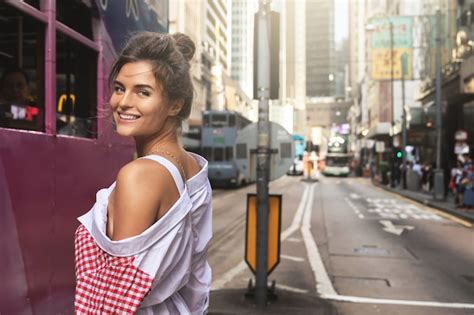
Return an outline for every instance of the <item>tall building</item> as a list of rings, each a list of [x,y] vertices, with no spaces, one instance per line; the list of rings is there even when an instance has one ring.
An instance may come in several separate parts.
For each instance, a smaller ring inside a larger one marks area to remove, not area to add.
[[[334,96],[336,92],[335,75],[335,25],[334,21],[335,13],[335,0],[314,0],[306,2],[306,15],[306,92],[307,96]]]
[[[247,95],[252,95],[253,91],[253,65],[254,61],[253,52],[254,24],[254,15],[258,9],[258,0],[232,0],[231,55],[231,76],[239,85]]]

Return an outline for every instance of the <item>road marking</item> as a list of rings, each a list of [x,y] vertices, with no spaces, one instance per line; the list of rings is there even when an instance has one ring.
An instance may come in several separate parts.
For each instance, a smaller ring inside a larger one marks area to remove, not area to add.
[[[364,215],[362,214],[361,213],[359,209],[355,206],[349,198],[345,197],[344,199],[349,206],[353,209],[355,213],[358,217],[360,219],[364,219]]]
[[[301,242],[301,239],[297,238],[293,238],[293,237],[291,238],[287,238],[286,241],[291,242],[295,242],[297,243]]]
[[[306,260],[305,259],[300,257],[291,256],[287,255],[280,255],[281,258],[294,261],[298,262],[302,262]]]
[[[301,200],[298,208],[291,225],[281,234],[281,241],[285,240],[293,233],[299,229],[302,219],[303,213],[305,209],[304,204],[305,206],[309,194],[310,186],[305,184],[305,189]],[[244,271],[247,266],[245,261],[241,261],[241,262],[214,281],[212,282],[211,287],[212,290],[217,290],[221,289],[228,283],[236,276],[243,271]],[[313,184],[311,187],[314,187]]]
[[[301,228],[303,239],[305,243],[310,265],[316,280],[316,293],[322,298],[330,300],[358,303],[381,304],[403,305],[416,306],[427,306],[444,308],[474,309],[474,304],[462,303],[449,303],[426,301],[402,300],[361,297],[340,295],[336,292],[334,288],[323,263],[320,254],[313,236],[311,232],[311,223],[312,199],[311,197],[305,209],[303,221]]]
[[[305,208],[305,211],[301,229],[310,265],[315,277],[316,287],[316,292],[321,292],[325,294],[332,295],[337,295],[337,294],[329,278],[321,258],[318,248],[314,239],[311,232],[311,217],[312,211],[314,186],[311,186],[312,188],[310,192],[311,197]]]
[[[305,184],[305,188],[299,205],[293,220],[291,224],[281,235],[281,240],[283,241],[289,237],[292,234],[299,229],[302,220],[304,209],[305,204],[306,204],[310,188],[310,186]]]
[[[350,198],[355,199],[360,199],[361,198],[358,194],[354,193],[352,193],[348,196],[350,196]]]
[[[243,271],[244,271],[247,266],[245,262],[241,261],[240,263],[228,271],[218,279],[212,282],[211,286],[211,290],[218,290],[223,288],[225,284],[226,284],[232,280],[236,275]]]
[[[413,230],[414,228],[413,226],[403,225],[394,225],[391,221],[387,220],[380,220],[379,222],[384,226],[383,230],[389,233],[391,233],[400,236],[406,228],[407,231],[408,230]]]
[[[349,302],[357,303],[380,304],[402,305],[413,306],[426,306],[444,308],[474,309],[474,304],[464,303],[448,303],[425,301],[403,300],[387,299],[371,298],[365,297],[347,296],[335,294],[336,295],[323,294],[319,297],[331,300]]]
[[[388,191],[379,187],[372,185],[375,188],[383,192],[394,195],[398,198],[403,200],[415,206],[418,206],[425,210],[438,215],[444,218],[452,221],[462,225],[471,229],[474,225],[468,221],[459,218],[453,215],[444,212],[440,210],[425,206],[413,200],[398,194],[394,192]]]
[[[296,288],[280,284],[276,283],[278,284],[275,284],[275,287],[279,289],[288,291],[296,293],[308,293],[309,291],[310,290]]]

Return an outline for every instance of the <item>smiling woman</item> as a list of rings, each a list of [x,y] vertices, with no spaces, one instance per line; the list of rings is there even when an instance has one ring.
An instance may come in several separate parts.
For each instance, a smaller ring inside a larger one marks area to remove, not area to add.
[[[206,313],[211,276],[207,258],[207,245],[211,236],[211,200],[212,194],[207,176],[207,162],[203,157],[185,152],[178,141],[182,121],[189,116],[193,97],[193,89],[189,73],[190,61],[194,54],[194,43],[185,34],[165,34],[142,32],[132,37],[113,66],[109,77],[112,90],[110,102],[117,133],[122,136],[134,138],[139,158],[125,165],[119,172],[116,180],[109,188],[99,191],[96,202],[92,209],[78,220],[82,223],[76,233],[76,275],[77,279],[75,309],[77,313],[98,313],[183,314]]]

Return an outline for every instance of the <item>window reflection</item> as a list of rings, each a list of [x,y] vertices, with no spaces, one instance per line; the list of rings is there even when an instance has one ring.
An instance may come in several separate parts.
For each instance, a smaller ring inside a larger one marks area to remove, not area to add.
[[[97,93],[96,86],[96,79],[97,57],[96,52],[61,34],[57,34],[56,94],[57,104],[56,110],[57,114],[57,134],[91,138],[96,136],[97,122],[96,97]]]
[[[40,131],[44,131],[44,97],[43,92],[44,83],[43,54],[44,50],[43,41],[44,25],[5,4],[0,4],[0,123],[0,127]]]

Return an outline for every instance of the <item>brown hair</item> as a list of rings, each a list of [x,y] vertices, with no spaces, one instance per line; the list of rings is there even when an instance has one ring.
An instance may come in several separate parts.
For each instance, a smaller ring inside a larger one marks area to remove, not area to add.
[[[193,41],[186,35],[181,33],[169,34],[165,34],[153,32],[138,32],[131,37],[122,51],[119,57],[112,66],[109,78],[110,87],[124,65],[131,62],[146,61],[152,63],[155,78],[162,88],[168,101],[174,101],[183,100],[183,106],[177,116],[179,124],[190,115],[194,92],[190,74],[190,61],[193,57],[195,52],[195,46]]]

